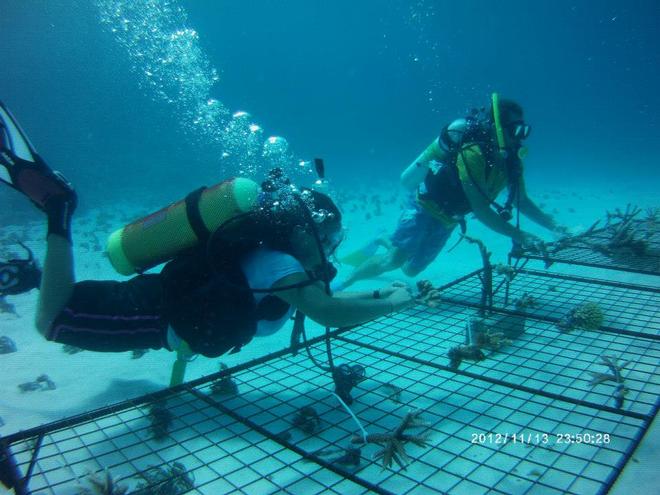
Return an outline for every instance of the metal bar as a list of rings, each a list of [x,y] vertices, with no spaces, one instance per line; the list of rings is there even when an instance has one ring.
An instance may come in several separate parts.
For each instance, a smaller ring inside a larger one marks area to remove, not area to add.
[[[637,419],[645,420],[650,417],[644,414],[618,409],[613,407],[567,397],[557,394],[540,390],[525,386],[465,371],[452,369],[452,368],[408,355],[375,346],[352,340],[342,336],[338,336],[337,339],[351,344],[395,357],[403,360],[410,361],[437,369],[450,372],[475,379],[529,393],[533,395],[540,395],[548,398],[570,403]]]
[[[25,478],[25,485],[28,486],[35,466],[36,464],[40,449],[43,442],[44,434],[40,434],[37,439],[31,458]]]
[[[436,289],[441,291],[451,287],[455,285],[457,285],[466,280],[478,274],[483,271],[483,268],[480,268],[448,283],[441,286]]]
[[[556,278],[564,280],[587,283],[618,288],[645,291],[655,293],[660,293],[660,287],[651,286],[632,283],[621,282],[601,279],[588,277],[584,277],[572,275],[555,273],[550,273],[545,271],[522,269],[518,272],[531,275],[548,278]]]
[[[13,488],[15,495],[30,495],[25,480],[21,474],[20,470],[17,465],[12,452],[10,448],[10,444],[6,441],[6,438],[0,438],[0,482],[8,488]]]
[[[603,332],[656,341],[660,341],[660,335],[656,335],[622,329],[606,326],[602,326],[597,329],[583,329],[584,331],[595,332]],[[533,315],[522,311],[506,309],[504,308],[494,307],[491,311],[497,313],[524,317],[530,319],[534,319],[551,323],[558,323],[561,319],[540,315]],[[479,309],[481,306],[477,303],[472,303],[465,301],[448,298],[443,300],[444,301],[461,306]]]
[[[624,455],[614,467],[605,483],[601,488],[598,495],[604,495],[608,493],[622,472],[625,466],[641,442],[655,418],[660,407],[660,399],[657,398],[653,413],[644,421],[644,424],[636,434],[632,441],[624,453]]]
[[[217,402],[208,396],[196,390],[188,384],[184,384],[186,390],[199,399],[214,407],[241,423],[256,431],[267,438],[278,443],[284,447],[297,453],[302,457],[312,460],[323,467],[355,483],[376,493],[387,495],[394,495],[393,493],[358,477],[347,471],[339,469],[332,464],[311,453],[308,452],[293,444],[283,440],[253,421],[239,414]]]
[[[238,372],[263,363],[279,358],[292,352],[292,348],[288,347],[267,355],[251,360],[228,369],[217,372],[177,386],[168,388],[147,394],[135,399],[130,399],[85,413],[80,414],[25,430],[3,437],[4,441],[9,445],[30,438],[73,426],[96,418],[167,398],[187,389],[185,385],[196,386],[213,381],[223,376]],[[348,331],[353,327],[346,327],[329,332],[332,337]],[[322,335],[308,341],[309,346],[325,340],[326,336]],[[294,348],[298,349],[305,345],[301,343]]]
[[[546,258],[541,256],[526,254],[520,257],[534,260],[571,265],[575,265],[606,269],[651,275],[660,275],[657,271],[643,269],[641,268],[627,267],[602,263],[598,263],[585,261],[563,259],[557,258]]]

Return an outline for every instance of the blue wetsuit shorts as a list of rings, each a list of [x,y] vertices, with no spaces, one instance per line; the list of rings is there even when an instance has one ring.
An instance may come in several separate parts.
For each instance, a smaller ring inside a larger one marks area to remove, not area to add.
[[[402,214],[397,227],[390,239],[393,246],[400,249],[408,255],[407,266],[410,271],[418,273],[425,269],[437,256],[443,248],[453,231],[455,226],[448,227],[430,214],[412,198],[410,205]]]

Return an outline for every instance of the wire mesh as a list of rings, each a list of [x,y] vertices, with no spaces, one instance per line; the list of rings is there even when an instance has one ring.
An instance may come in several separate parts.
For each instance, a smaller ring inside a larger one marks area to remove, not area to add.
[[[332,335],[335,363],[358,363],[366,368],[368,378],[352,390],[352,410],[369,435],[393,433],[410,410],[417,410],[426,425],[405,432],[423,437],[417,445],[408,437],[380,445],[362,443],[359,428],[333,395],[333,382],[329,374],[316,368],[304,352],[295,355],[282,351],[185,385],[2,439],[24,476],[28,472],[31,493],[66,495],[79,492],[91,472],[111,474],[115,482],[139,493],[176,485],[186,493],[212,494],[235,493],[345,494],[378,493],[416,494],[420,493],[585,494],[606,493],[658,411],[660,340],[658,333],[658,290],[654,288],[524,270],[508,283],[500,283],[487,316],[479,316],[480,271],[460,279],[444,289],[445,302],[439,310],[419,307]],[[484,349],[485,359],[452,365],[447,353],[470,338],[471,322],[481,318],[494,330],[515,328],[520,332],[499,348]],[[605,316],[601,329],[563,331],[557,326],[567,307],[587,301],[599,304]],[[601,356],[620,359],[627,394],[617,403],[615,381],[591,382],[595,374],[609,372]],[[387,469],[378,453],[384,446],[397,454]],[[310,352],[322,362],[325,350],[321,339],[314,340]],[[532,294],[536,303],[520,309],[512,301]]]
[[[503,275],[494,281],[497,283],[493,296],[493,307],[497,310],[545,320],[551,322],[558,323],[567,316],[571,309],[586,303],[597,303],[603,313],[603,321],[598,331],[619,333],[656,339],[660,338],[660,288],[635,284],[623,283],[584,277],[579,277],[532,270],[520,270],[510,282]],[[475,272],[469,277],[461,279],[443,289],[443,300],[474,307],[480,306],[482,285],[481,278],[482,272]],[[528,303],[516,304],[527,299]]]
[[[512,250],[513,257],[542,260],[548,265],[555,263],[564,263],[655,275],[660,275],[660,229],[657,223],[643,220],[636,220],[631,223],[637,244],[630,246],[612,246],[612,228],[602,228],[582,237],[574,243],[557,242],[547,245],[547,253],[541,254],[526,251]]]

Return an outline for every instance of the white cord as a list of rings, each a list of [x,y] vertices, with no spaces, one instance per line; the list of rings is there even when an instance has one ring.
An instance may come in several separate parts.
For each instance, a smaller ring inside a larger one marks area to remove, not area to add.
[[[359,428],[362,433],[363,443],[367,444],[367,433],[356,416],[348,406],[338,395],[333,392],[330,393],[336,397],[336,398],[353,419]]]

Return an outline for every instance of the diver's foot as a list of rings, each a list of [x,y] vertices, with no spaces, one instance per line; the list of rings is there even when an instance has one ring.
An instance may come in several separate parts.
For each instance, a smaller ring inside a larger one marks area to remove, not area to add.
[[[43,208],[47,215],[48,221],[48,235],[53,234],[60,235],[71,242],[71,224],[72,216],[77,206],[77,193],[71,188],[64,192],[50,196],[46,201]]]
[[[71,183],[58,171],[54,171],[49,168],[43,163],[36,163],[23,167],[18,173],[13,186],[24,194],[40,209],[45,212],[50,216],[52,208],[61,208],[57,205],[67,204],[71,214],[77,205],[77,195]]]

